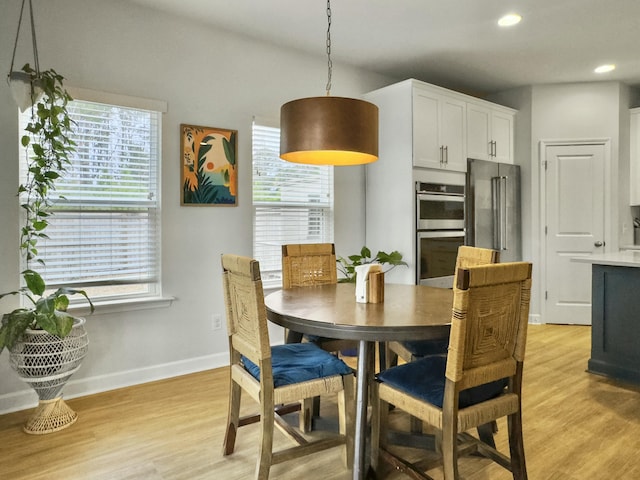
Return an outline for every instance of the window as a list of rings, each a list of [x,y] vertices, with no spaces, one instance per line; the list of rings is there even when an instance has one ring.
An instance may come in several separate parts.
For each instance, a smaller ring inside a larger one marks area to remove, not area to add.
[[[160,148],[161,111],[91,101],[75,100],[67,106],[71,117],[75,122],[72,138],[77,145],[66,174],[57,181],[55,191],[49,192],[54,204],[47,231],[49,238],[40,240],[38,244],[39,254],[47,264],[39,269],[49,289],[65,286],[84,289],[93,300],[106,299],[112,300],[160,295],[159,271],[160,235],[160,204],[158,196]],[[21,179],[27,174],[25,150],[21,149]],[[29,121],[30,113],[28,109],[20,118],[23,129]]]
[[[254,122],[252,139],[253,177],[254,236],[253,241],[254,250],[253,255],[260,262],[263,284],[267,287],[280,286],[282,281],[281,262],[281,245],[291,243],[318,243],[333,242],[333,167],[296,164],[283,161],[279,158],[280,136],[279,128],[262,125]]]

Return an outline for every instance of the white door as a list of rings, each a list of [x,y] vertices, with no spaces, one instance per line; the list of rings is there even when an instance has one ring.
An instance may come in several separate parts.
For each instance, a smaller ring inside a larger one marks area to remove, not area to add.
[[[543,322],[547,323],[570,324],[591,324],[591,265],[569,261],[573,257],[604,252],[604,170],[605,144],[586,144],[582,145],[545,145],[546,168],[545,173],[545,218],[546,222],[545,261],[545,306]]]

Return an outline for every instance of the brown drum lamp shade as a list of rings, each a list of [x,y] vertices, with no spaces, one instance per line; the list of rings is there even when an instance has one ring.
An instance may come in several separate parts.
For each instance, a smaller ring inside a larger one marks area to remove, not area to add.
[[[324,96],[306,98],[290,101],[282,106],[280,119],[281,125],[280,157],[287,161],[308,164],[345,166],[371,163],[378,159],[378,106],[362,100],[340,97]]]
[[[378,159],[378,106],[362,100],[330,96],[332,72],[331,49],[331,37],[330,32],[332,21],[330,0],[328,0],[326,9],[328,24],[326,45],[328,72],[326,96],[297,99],[284,104],[281,108],[280,123],[280,157],[287,161],[304,164],[346,166],[371,163]]]

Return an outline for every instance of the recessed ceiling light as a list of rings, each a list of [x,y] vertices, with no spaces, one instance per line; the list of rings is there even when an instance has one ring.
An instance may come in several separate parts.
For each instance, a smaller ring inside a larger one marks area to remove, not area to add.
[[[503,27],[512,26],[517,24],[522,20],[522,16],[518,14],[514,13],[510,13],[510,14],[505,15],[498,20],[498,25]]]
[[[613,64],[606,64],[597,67],[594,70],[595,73],[607,73],[613,71],[617,67]]]

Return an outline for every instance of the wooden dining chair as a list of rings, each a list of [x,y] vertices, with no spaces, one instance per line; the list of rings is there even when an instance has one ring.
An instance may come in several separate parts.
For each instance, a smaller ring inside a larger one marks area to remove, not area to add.
[[[260,480],[268,479],[271,466],[332,447],[343,446],[343,460],[347,466],[352,464],[353,439],[352,430],[352,413],[354,381],[352,370],[341,360],[312,343],[301,343],[270,346],[261,276],[258,262],[250,258],[224,253],[222,260],[224,301],[226,308],[230,358],[230,389],[228,417],[222,455],[230,455],[234,450],[237,431],[239,427],[260,421],[261,427],[260,442],[255,479]],[[339,420],[339,434],[325,435],[318,439],[308,438],[283,420],[276,409],[277,404],[287,406],[300,400],[326,394],[338,394]],[[239,414],[242,390],[259,403],[259,415],[241,418]],[[273,447],[274,424],[298,445],[274,452]]]
[[[387,351],[388,359],[387,366],[392,366],[396,364],[398,357],[407,362],[431,355],[446,355],[448,346],[448,337],[440,339],[420,340],[413,341],[395,342],[389,342]],[[499,263],[499,252],[495,250],[470,246],[460,246],[457,253],[453,284],[453,288],[456,288],[457,276],[458,269],[474,266]]]
[[[282,263],[283,289],[288,289],[296,287],[304,287],[337,283],[337,268],[334,243],[323,243],[321,244],[286,244],[282,246]],[[315,343],[323,349],[329,352],[336,352],[357,349],[357,342],[349,340],[335,339],[317,336],[305,336],[306,340]],[[295,340],[300,341],[302,335],[294,337],[293,332],[286,332],[287,341]]]
[[[441,338],[388,343],[386,350],[387,368],[398,364],[396,359],[400,358],[407,362],[433,355],[446,356],[449,342],[449,336]],[[456,289],[458,269],[474,266],[499,263],[499,252],[495,250],[470,246],[459,246],[457,254],[452,288]],[[496,446],[492,435],[497,432],[497,424],[493,422],[489,425],[483,425],[479,427],[479,434],[483,441],[492,446]],[[422,424],[417,418],[411,417],[411,432],[418,433],[422,431]]]
[[[282,266],[283,290],[297,287],[307,287],[337,283],[337,268],[334,243],[322,243],[320,244],[288,244],[282,245]],[[306,341],[314,343],[324,350],[336,354],[342,351],[353,351],[357,349],[358,343],[351,340],[335,339],[314,335],[303,335],[297,332],[285,330],[285,339],[287,343]],[[312,429],[313,418],[320,415],[320,398],[316,398],[302,401],[301,425],[306,433]]]
[[[522,377],[527,331],[531,283],[531,263],[517,262],[473,267],[458,270],[457,287],[454,291],[451,332],[447,357],[431,356],[391,368],[379,374],[372,388],[374,411],[372,422],[372,464],[376,470],[381,471],[384,462],[414,478],[433,479],[423,471],[431,468],[419,468],[395,455],[387,442],[386,429],[389,403],[407,412],[432,426],[436,432],[436,444],[441,454],[438,464],[442,466],[445,480],[458,480],[458,458],[464,454],[477,453],[490,459],[511,471],[515,480],[527,480],[521,416]],[[466,432],[472,428],[507,416],[510,456],[505,455]]]

